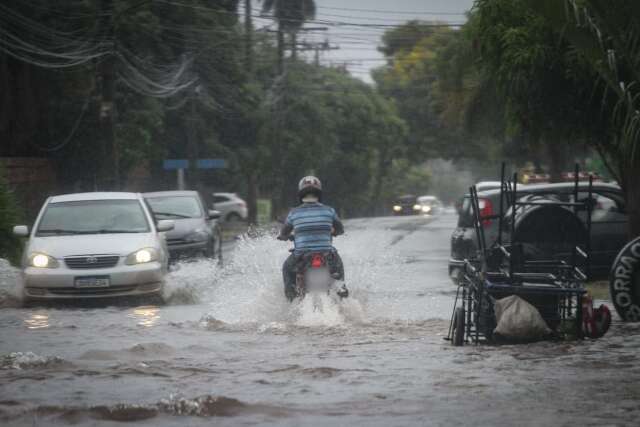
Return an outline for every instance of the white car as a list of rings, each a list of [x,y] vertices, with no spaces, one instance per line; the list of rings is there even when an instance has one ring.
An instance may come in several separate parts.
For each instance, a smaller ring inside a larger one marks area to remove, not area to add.
[[[442,204],[440,200],[435,196],[425,195],[427,196],[422,196],[417,198],[417,203],[421,208],[421,212],[426,215],[435,215],[441,212]]]
[[[173,229],[174,223],[170,220],[160,221],[156,224],[142,196],[135,193],[96,192],[63,195],[50,197],[44,204],[31,231],[24,225],[14,227],[14,234],[28,238],[25,247],[22,263],[25,302],[30,300],[138,296],[161,296],[168,267],[168,251],[164,233]]]
[[[248,211],[246,202],[234,193],[213,193],[213,208],[221,213],[221,218],[227,221],[242,220],[246,220],[248,216]]]

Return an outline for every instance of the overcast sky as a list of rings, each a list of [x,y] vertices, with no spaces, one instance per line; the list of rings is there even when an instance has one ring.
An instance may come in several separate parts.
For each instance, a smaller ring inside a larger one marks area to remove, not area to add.
[[[327,27],[326,31],[311,31],[299,36],[300,41],[319,42],[328,39],[331,45],[340,48],[321,53],[321,63],[326,65],[346,63],[351,73],[355,76],[369,82],[371,81],[369,74],[370,70],[385,63],[383,56],[377,50],[381,36],[388,27],[401,24],[412,19],[435,20],[453,24],[466,22],[465,13],[472,7],[474,0],[316,0],[317,12],[315,22],[305,24],[306,27]],[[256,27],[267,25],[269,21],[256,20]],[[260,3],[256,2],[256,13],[260,11]],[[311,61],[314,54],[310,52],[306,55]]]

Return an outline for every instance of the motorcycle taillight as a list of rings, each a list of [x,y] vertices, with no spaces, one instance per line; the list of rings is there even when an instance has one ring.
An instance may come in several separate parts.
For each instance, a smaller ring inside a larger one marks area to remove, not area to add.
[[[311,267],[314,268],[319,268],[323,266],[324,264],[324,260],[322,256],[320,255],[313,255],[311,261]]]

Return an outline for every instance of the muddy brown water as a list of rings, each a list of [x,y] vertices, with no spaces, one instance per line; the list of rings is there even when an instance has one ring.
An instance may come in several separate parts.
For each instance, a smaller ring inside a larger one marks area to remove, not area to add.
[[[324,299],[321,311],[308,302],[290,305],[283,299],[279,268],[288,246],[267,235],[238,243],[224,268],[205,262],[183,264],[171,274],[167,288],[167,306],[34,307],[19,307],[19,279],[6,265],[0,268],[0,418],[6,426],[116,426],[126,422],[140,426],[335,425],[389,426],[424,425],[637,425],[640,414],[640,325],[615,323],[606,336],[597,340],[454,348],[445,340],[455,290],[447,277],[448,241],[455,220],[452,214],[433,218],[385,218],[349,221],[346,235],[335,242],[345,260],[352,297],[341,305]]]

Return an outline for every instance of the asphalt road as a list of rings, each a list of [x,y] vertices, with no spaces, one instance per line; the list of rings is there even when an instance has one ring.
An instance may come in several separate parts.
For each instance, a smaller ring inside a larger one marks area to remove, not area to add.
[[[282,295],[280,268],[289,247],[269,234],[241,240],[226,248],[224,268],[205,261],[182,264],[171,274],[167,288],[167,306],[138,306],[21,308],[8,297],[0,313],[0,421],[6,426],[96,425],[115,426],[127,421],[143,426],[332,425],[336,426],[501,425],[637,425],[640,414],[640,353],[640,325],[615,323],[604,339],[502,346],[479,345],[454,348],[445,340],[455,289],[446,274],[450,234],[455,224],[455,216],[447,214],[434,218],[418,217],[362,219],[347,221],[347,234],[334,242],[342,255],[352,296],[340,305],[328,302],[320,312],[308,304],[288,304]],[[15,294],[20,287],[11,270],[0,268],[0,293],[5,296]]]

